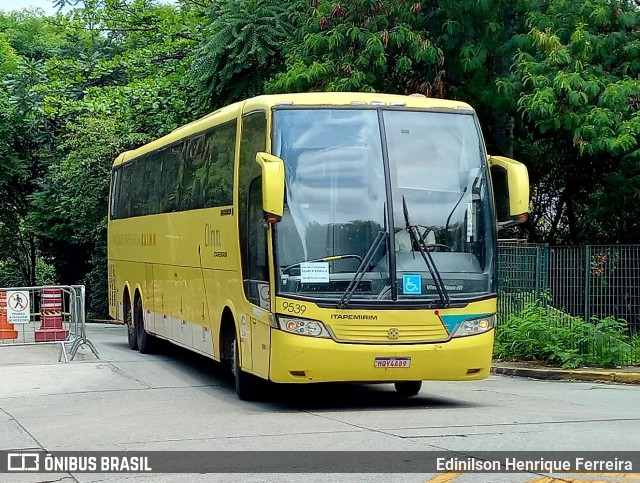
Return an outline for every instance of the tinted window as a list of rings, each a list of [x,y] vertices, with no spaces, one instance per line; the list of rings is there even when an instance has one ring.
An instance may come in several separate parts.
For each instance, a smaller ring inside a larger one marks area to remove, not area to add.
[[[111,186],[110,212],[112,218],[118,218],[117,208],[118,209],[116,202],[118,198],[118,192],[121,186],[121,184],[119,180],[120,172],[119,170],[114,170],[113,174]]]
[[[236,136],[236,122],[234,121],[218,127],[207,135],[206,147],[208,154],[207,170],[203,173],[204,207],[231,205],[233,202],[233,186],[234,160]]]
[[[255,160],[257,152],[266,150],[266,114],[262,110],[243,116],[243,122],[240,155],[239,198],[239,229],[242,259],[242,265],[245,293],[248,300],[259,306],[259,297],[257,283],[261,281],[268,281],[266,232],[263,226],[261,169]]]
[[[236,128],[236,119],[162,149],[151,153],[115,168],[113,175],[112,196],[112,218],[125,218],[146,215],[229,205],[233,204],[233,188]]]
[[[159,171],[160,180],[158,185],[160,201],[160,213],[174,212],[178,210],[179,202],[178,189],[179,163],[179,155],[181,151],[178,147],[169,147],[151,155],[153,157],[157,156],[157,162],[156,166]]]
[[[181,158],[180,168],[181,172],[180,179],[180,187],[181,199],[180,206],[183,211],[200,208],[204,206],[204,180],[207,167],[205,148],[205,134],[189,139],[184,143]]]

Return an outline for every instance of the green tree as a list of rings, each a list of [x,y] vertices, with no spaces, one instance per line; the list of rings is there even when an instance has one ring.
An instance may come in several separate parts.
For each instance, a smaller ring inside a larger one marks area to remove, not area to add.
[[[48,81],[45,65],[45,61],[61,42],[61,30],[49,21],[30,13],[13,13],[9,15],[0,14],[0,143],[0,155],[3,161],[3,168],[0,174],[0,248],[4,254],[3,273],[9,275],[14,282],[17,276],[21,284],[33,285],[36,281],[39,252],[35,235],[28,219],[32,207],[30,196],[37,188],[38,179],[51,155],[56,126],[47,116],[44,108]]]
[[[10,186],[1,194],[0,247],[14,259],[5,259],[0,268],[0,277],[29,272],[22,283],[39,279],[33,272],[42,265],[38,260],[49,260],[55,268],[57,283],[89,283],[90,311],[96,315],[106,316],[106,215],[111,162],[121,151],[133,148],[203,114],[206,107],[196,103],[192,80],[186,73],[193,61],[192,53],[204,29],[206,5],[184,0],[180,6],[158,5],[145,1],[87,1],[77,9],[54,19],[31,13],[0,17],[0,66],[7,66],[3,78],[4,91],[0,91],[0,137],[7,140],[0,148],[8,167],[0,175],[0,187]],[[16,226],[25,234],[22,238],[16,237]],[[4,215],[10,220],[20,219],[10,225],[4,222]],[[11,44],[8,39],[22,39]]]
[[[538,225],[530,225],[532,231],[545,234],[547,239],[577,242],[637,242],[640,231],[635,220],[640,214],[640,155],[638,143],[640,135],[640,11],[633,2],[622,0],[553,0],[531,11],[527,17],[528,32],[517,37],[520,49],[514,59],[511,76],[502,80],[500,86],[516,105],[520,115],[518,129],[519,149],[529,161],[536,185],[536,197],[551,207],[551,215],[539,213],[541,206],[536,207]]]
[[[347,0],[339,3],[327,0],[313,0],[311,14],[304,30],[304,38],[300,45],[292,49],[287,56],[287,71],[278,75],[268,84],[271,92],[287,92],[317,90],[344,91],[375,91],[407,93],[418,92],[433,96],[441,95],[443,90],[442,75],[443,53],[428,33],[417,29],[423,7],[421,3],[362,0]]]
[[[304,3],[300,0],[226,0],[214,2],[208,11],[209,21],[205,31],[205,40],[199,45],[195,54],[196,61],[191,70],[200,85],[201,97],[207,105],[219,107],[238,100],[264,93],[264,83],[283,70],[284,62],[284,52],[296,38],[297,26]]]
[[[517,47],[512,40],[513,34],[524,33],[524,15],[531,7],[528,1],[494,0],[466,1],[450,0],[427,1],[417,26],[430,34],[443,54],[442,73],[443,97],[462,100],[474,106],[480,118],[491,153],[513,156],[513,119],[510,110],[511,103],[509,98],[498,91],[496,80],[508,74]]]
[[[150,135],[136,132],[135,127],[120,119],[110,116],[97,116],[92,113],[82,115],[67,125],[59,147],[61,162],[50,165],[46,178],[42,180],[39,191],[33,195],[33,209],[30,215],[30,222],[35,228],[45,251],[50,257],[60,279],[70,281],[89,281],[88,294],[90,311],[95,315],[103,316],[108,312],[106,296],[106,228],[111,167],[115,154],[133,148],[150,140]]]

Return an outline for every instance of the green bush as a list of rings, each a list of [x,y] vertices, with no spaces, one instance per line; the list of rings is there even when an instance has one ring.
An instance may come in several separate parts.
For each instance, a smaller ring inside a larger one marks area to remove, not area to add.
[[[545,307],[534,302],[526,305],[522,311],[508,316],[507,320],[499,324],[496,331],[494,354],[497,359],[508,360],[536,361],[566,368],[585,366],[611,367],[619,365],[638,363],[640,358],[640,336],[629,336],[626,322],[608,318],[588,322],[579,317],[575,317],[550,307]]]

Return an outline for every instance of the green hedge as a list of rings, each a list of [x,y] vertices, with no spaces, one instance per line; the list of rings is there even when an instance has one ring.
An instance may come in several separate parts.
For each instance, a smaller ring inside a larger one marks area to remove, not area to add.
[[[630,335],[625,321],[620,321],[610,318],[599,320],[586,321],[579,317],[574,317],[551,307],[546,307],[536,303],[529,303],[519,312],[508,316],[506,320],[500,323],[497,328],[494,355],[498,360],[508,360],[535,361],[566,368],[584,366],[613,367],[621,365],[631,365],[640,363],[640,335]]]

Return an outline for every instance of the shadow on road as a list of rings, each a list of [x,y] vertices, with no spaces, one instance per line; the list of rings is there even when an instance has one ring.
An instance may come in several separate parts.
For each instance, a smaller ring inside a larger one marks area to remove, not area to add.
[[[273,409],[284,411],[311,410],[315,411],[330,410],[384,410],[392,408],[397,409],[438,409],[469,408],[482,406],[468,401],[461,401],[437,396],[430,393],[430,385],[436,383],[424,382],[420,395],[408,398],[398,395],[392,384],[317,383],[313,384],[275,384],[261,381],[264,397],[255,403],[269,405]],[[166,342],[162,342],[155,353],[149,357],[160,358],[171,363],[175,368],[195,376],[207,385],[223,387],[234,392],[234,382],[229,371],[221,364],[201,355]],[[127,343],[119,341],[109,341],[104,344],[118,350],[129,350]],[[252,403],[239,401],[239,405]]]
[[[392,384],[329,384],[323,383],[303,385],[282,385],[268,384],[268,395],[264,401],[280,410],[311,410],[315,411],[352,410],[360,410],[415,409],[427,409],[431,410],[440,409],[465,408],[479,406],[465,401],[461,401],[435,396],[429,393],[429,382],[424,382],[422,392],[416,396],[407,398],[397,394]]]
[[[264,397],[256,403],[267,404],[272,409],[299,411],[300,410],[384,410],[392,408],[397,409],[445,409],[478,407],[481,405],[468,401],[463,401],[440,397],[428,393],[437,391],[437,382],[423,382],[423,389],[419,395],[408,398],[398,395],[392,384],[367,384],[327,383],[305,384],[285,384],[263,383]],[[226,385],[229,389],[234,390],[234,382],[231,376],[220,363],[195,353],[170,344],[165,344],[159,355],[171,360],[174,364],[183,366],[186,371],[196,372],[215,386]]]

